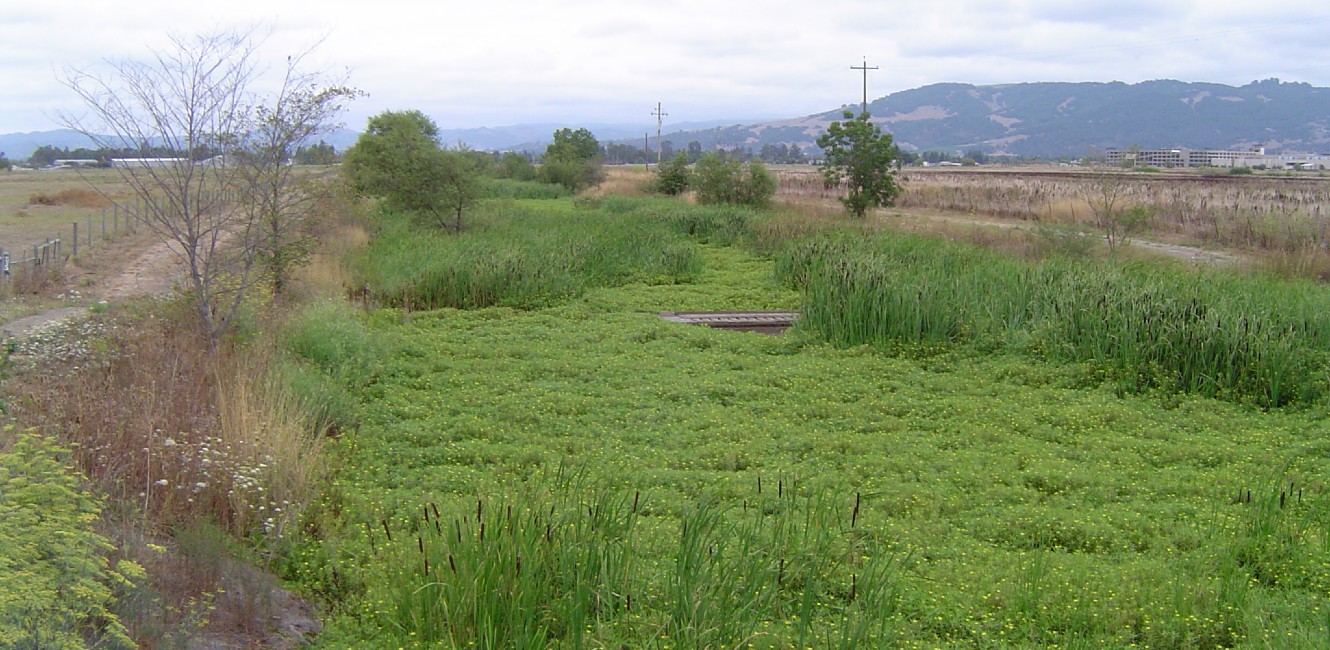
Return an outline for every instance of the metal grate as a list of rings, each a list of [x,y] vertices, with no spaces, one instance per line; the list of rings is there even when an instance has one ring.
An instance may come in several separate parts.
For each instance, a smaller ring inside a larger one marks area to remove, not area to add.
[[[791,326],[798,317],[798,312],[786,311],[724,311],[720,312],[661,312],[660,317],[668,321],[696,325],[703,325],[714,328],[777,334]]]

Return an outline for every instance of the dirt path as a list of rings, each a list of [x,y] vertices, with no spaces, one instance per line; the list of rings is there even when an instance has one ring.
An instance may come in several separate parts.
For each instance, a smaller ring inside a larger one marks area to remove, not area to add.
[[[313,608],[308,602],[279,586],[280,580],[258,568],[238,562],[227,561],[222,577],[225,588],[216,599],[211,615],[217,622],[193,633],[182,646],[188,650],[225,650],[241,648],[272,648],[288,650],[301,646],[322,628]],[[120,243],[115,251],[90,259],[96,261],[83,267],[68,265],[69,277],[64,296],[77,295],[79,300],[114,302],[169,292],[184,274],[182,260],[172,242],[142,240]],[[23,348],[49,329],[86,318],[92,311],[89,306],[65,306],[0,324],[0,341],[16,339],[20,342],[15,359],[28,353]],[[173,548],[169,541],[163,540],[162,546]],[[38,342],[39,347],[51,344]]]
[[[183,274],[183,267],[181,257],[170,242],[159,242],[140,253],[128,266],[124,271],[110,278],[100,286],[95,288],[94,294],[104,301],[113,302],[131,298],[164,293],[170,290],[172,286]]]
[[[1246,263],[1249,259],[1236,254],[1206,249],[1199,247],[1134,238],[1129,242],[1130,246],[1188,261],[1219,266],[1231,266]],[[951,214],[932,214],[916,212],[908,212],[896,209],[874,211],[878,215],[898,218],[902,217],[919,220],[1029,231],[1035,227],[1027,222],[1010,221],[978,216],[967,216]]]
[[[82,273],[79,277],[80,282],[94,277],[92,289],[85,292],[89,297],[105,302],[115,302],[133,298],[167,293],[182,274],[180,260],[169,242],[157,242],[138,252],[125,268],[116,272],[103,282],[95,282],[96,273]],[[90,312],[87,306],[71,306],[52,309],[41,313],[0,324],[0,339],[17,338],[26,338],[37,332],[85,315]]]

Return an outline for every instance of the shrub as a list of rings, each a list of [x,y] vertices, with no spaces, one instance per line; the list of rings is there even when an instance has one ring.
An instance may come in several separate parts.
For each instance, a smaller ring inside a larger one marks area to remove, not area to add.
[[[572,192],[599,185],[604,179],[605,175],[599,159],[594,158],[589,160],[571,160],[557,159],[545,161],[539,169],[538,175],[541,182],[560,185]]]
[[[659,165],[657,169],[657,175],[652,188],[654,192],[667,195],[678,195],[688,190],[691,182],[691,173],[688,167],[688,159],[686,154],[678,153]]]
[[[698,202],[704,204],[729,203],[747,205],[755,207],[766,207],[775,193],[777,184],[775,179],[760,162],[755,161],[742,166],[738,161],[726,159],[708,152],[701,157],[696,166],[694,181]]]
[[[109,583],[132,586],[123,574],[110,569],[104,554],[112,545],[91,529],[100,512],[100,503],[79,488],[79,480],[59,458],[64,452],[38,436],[20,435],[11,449],[0,453],[0,568],[0,645],[9,648],[81,648],[90,639],[96,647],[134,648],[122,623],[107,609],[113,598]],[[143,571],[131,562],[121,562],[125,574],[138,575]]]
[[[537,172],[535,166],[526,156],[513,152],[507,152],[500,157],[495,170],[495,175],[499,178],[521,181],[534,181],[537,177]]]

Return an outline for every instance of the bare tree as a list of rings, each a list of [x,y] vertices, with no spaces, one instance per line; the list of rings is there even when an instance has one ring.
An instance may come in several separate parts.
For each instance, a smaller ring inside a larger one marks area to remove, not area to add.
[[[87,116],[64,116],[63,122],[106,149],[143,151],[142,159],[114,165],[143,207],[142,221],[167,241],[185,265],[187,290],[210,350],[233,327],[248,290],[262,277],[255,265],[282,258],[281,273],[288,271],[290,235],[309,214],[310,192],[301,190],[287,163],[293,149],[302,139],[324,131],[352,92],[340,87],[319,88],[320,76],[298,73],[297,65],[303,56],[289,58],[284,82],[275,94],[261,95],[253,90],[258,76],[255,41],[250,32],[227,32],[187,38],[172,37],[168,48],[154,52],[150,61],[113,61],[105,75],[77,69],[67,73],[66,84],[84,101]]]
[[[1084,189],[1084,197],[1089,206],[1096,226],[1103,231],[1111,258],[1124,245],[1129,243],[1132,236],[1138,233],[1148,225],[1152,215],[1148,208],[1137,205],[1129,205],[1129,191],[1127,179],[1119,172],[1103,172],[1098,174],[1088,182]]]
[[[280,299],[289,282],[292,271],[307,261],[315,243],[319,201],[329,196],[329,183],[324,179],[300,173],[292,163],[297,148],[334,128],[345,103],[361,95],[360,91],[341,85],[328,85],[325,75],[300,71],[302,56],[288,58],[283,80],[271,104],[257,104],[249,113],[249,121],[235,161],[236,178],[241,199],[240,207],[256,231],[255,250],[262,277],[268,284],[273,302]]]

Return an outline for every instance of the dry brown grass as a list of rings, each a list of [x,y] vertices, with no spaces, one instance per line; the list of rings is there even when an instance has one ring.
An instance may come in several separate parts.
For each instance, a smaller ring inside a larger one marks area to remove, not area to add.
[[[163,527],[207,519],[242,539],[252,534],[279,534],[310,495],[317,474],[319,444],[294,400],[270,379],[270,343],[256,342],[249,347],[208,354],[183,303],[144,314],[119,313],[107,321],[103,337],[84,359],[44,366],[48,371],[29,373],[16,388],[21,422],[55,434],[76,449],[74,456],[81,469],[112,499],[137,505],[146,520]]]
[[[641,196],[649,193],[649,185],[655,175],[646,171],[642,166],[617,165],[605,167],[606,179],[599,185],[584,192],[593,196]]]
[[[370,237],[365,227],[356,223],[343,223],[328,227],[320,238],[321,248],[311,256],[309,264],[297,270],[295,277],[296,284],[294,288],[305,298],[321,299],[328,298],[339,298],[345,296],[351,279],[342,261],[346,255],[367,245]]]
[[[1305,247],[1294,251],[1278,250],[1267,251],[1258,256],[1254,267],[1262,271],[1287,278],[1299,278],[1315,280],[1321,282],[1330,282],[1330,252],[1320,247]]]
[[[1124,207],[1143,206],[1154,215],[1149,238],[1250,251],[1302,251],[1311,248],[1330,248],[1330,179],[1313,176],[1207,176],[1199,174],[1121,174],[1125,187]],[[904,190],[896,203],[901,209],[1073,226],[1089,226],[1093,215],[1085,199],[1099,175],[1089,172],[1060,173],[909,170],[903,174]],[[841,191],[820,185],[820,176],[811,171],[780,171],[781,196],[835,198]]]
[[[41,192],[30,195],[28,199],[28,205],[34,205],[55,206],[62,205],[84,208],[108,208],[114,204],[100,193],[89,188],[79,187],[63,189],[51,194]]]

